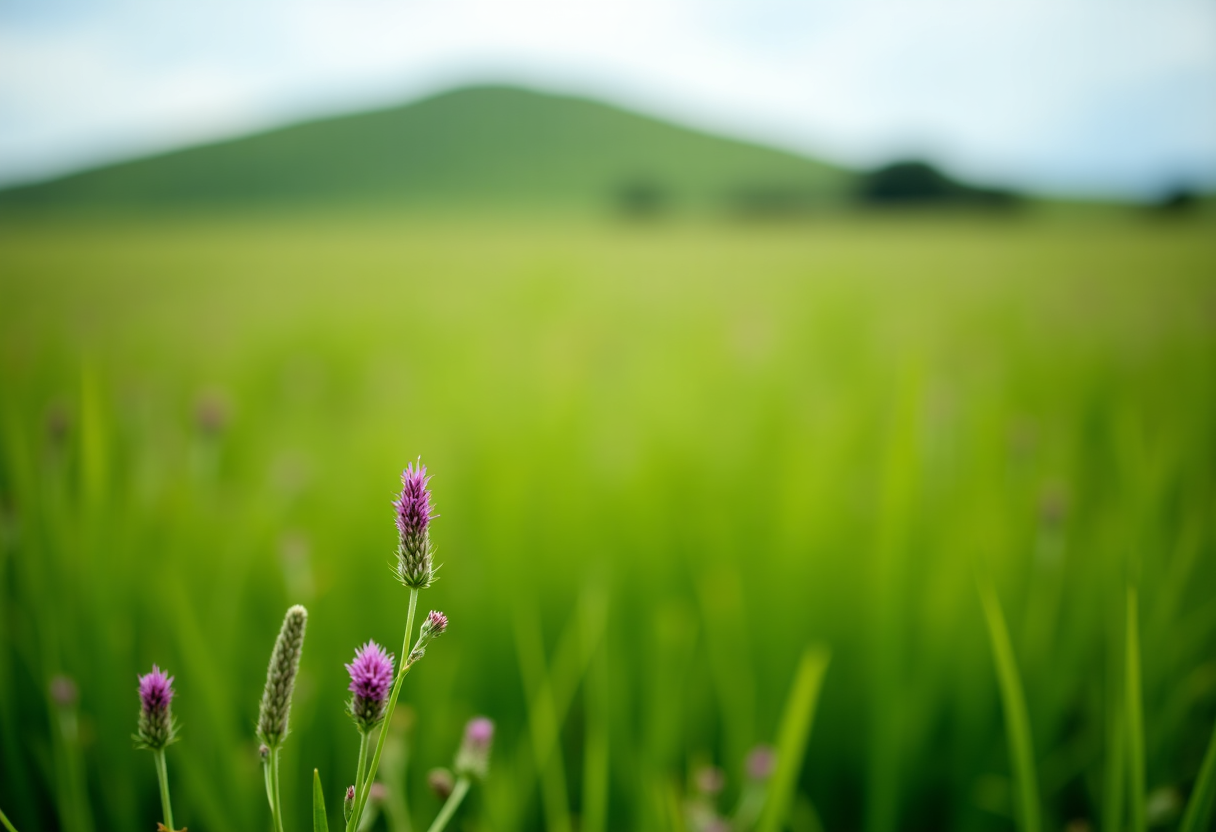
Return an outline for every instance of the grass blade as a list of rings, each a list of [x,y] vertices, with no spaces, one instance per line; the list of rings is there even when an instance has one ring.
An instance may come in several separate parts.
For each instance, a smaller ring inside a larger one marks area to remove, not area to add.
[[[314,832],[328,832],[328,826],[322,788],[318,770],[314,769],[313,795],[312,804],[313,824]]]
[[[1179,832],[1201,832],[1209,828],[1216,791],[1216,725],[1214,727],[1199,774],[1189,799]]]
[[[1125,662],[1126,749],[1128,768],[1128,791],[1130,815],[1130,829],[1134,832],[1147,832],[1145,800],[1145,759],[1138,623],[1138,601],[1135,587],[1128,586],[1127,593]]]
[[[515,624],[516,651],[528,701],[528,727],[536,766],[540,779],[542,804],[545,820],[545,827],[548,832],[570,832],[571,826],[564,763],[559,741],[561,726],[554,698],[552,680],[545,662],[543,641],[539,623],[534,612],[521,610],[517,609]]]
[[[830,659],[830,652],[822,646],[807,647],[803,653],[794,682],[786,702],[777,740],[777,766],[769,786],[769,793],[759,827],[759,832],[779,832],[784,826],[791,810],[798,777],[802,769],[818,697]]]
[[[4,828],[7,832],[16,832],[14,827],[9,820],[4,814],[2,810],[0,810],[0,823],[2,823]]]
[[[990,584],[980,580],[977,587],[984,610],[990,641],[994,656],[1005,717],[1007,739],[1010,748],[1011,762],[1017,784],[1020,828],[1025,832],[1041,832],[1041,813],[1028,711],[1006,623],[998,597]]]

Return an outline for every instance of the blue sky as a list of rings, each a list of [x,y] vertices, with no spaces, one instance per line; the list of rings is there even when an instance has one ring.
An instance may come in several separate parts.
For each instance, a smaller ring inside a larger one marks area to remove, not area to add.
[[[107,161],[287,123],[305,117],[392,104],[464,83],[496,81],[588,95],[696,126],[765,142],[846,164],[869,165],[911,156],[929,158],[970,179],[1060,194],[1152,196],[1181,184],[1216,186],[1216,4],[1210,0],[1031,0],[792,2],[785,0],[288,0],[117,0],[0,0],[0,183],[30,180]]]

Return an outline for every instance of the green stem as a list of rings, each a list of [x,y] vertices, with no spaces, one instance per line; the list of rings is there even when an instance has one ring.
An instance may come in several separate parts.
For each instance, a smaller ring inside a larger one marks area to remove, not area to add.
[[[360,746],[357,767],[357,771],[355,783],[355,792],[356,796],[360,794],[363,788],[365,771],[367,760],[367,754],[369,743],[369,736],[367,732],[360,729]]]
[[[9,820],[4,814],[2,810],[0,810],[0,823],[2,823],[4,827],[7,832],[16,832],[15,828]]]
[[[277,747],[271,751],[270,768],[270,781],[273,794],[272,801],[272,813],[275,825],[276,832],[283,832],[284,829],[282,815],[279,786],[279,752]]]
[[[427,832],[442,832],[467,793],[470,784],[467,776],[461,776],[455,784],[452,792],[429,828]]]
[[[277,830],[278,824],[276,816],[276,806],[274,798],[274,790],[271,780],[269,755],[263,761],[263,767],[264,779],[269,806],[272,817],[272,829]]]
[[[154,751],[154,757],[158,776],[164,822],[170,831],[175,830],[173,819],[167,775],[167,769],[164,748]]]
[[[371,785],[374,781],[391,720],[404,678],[410,669],[409,657],[410,653],[410,642],[415,614],[418,590],[411,588],[401,659],[397,676],[381,726],[376,746],[363,790],[356,793],[356,804],[346,827],[346,832],[355,832],[367,802]]]

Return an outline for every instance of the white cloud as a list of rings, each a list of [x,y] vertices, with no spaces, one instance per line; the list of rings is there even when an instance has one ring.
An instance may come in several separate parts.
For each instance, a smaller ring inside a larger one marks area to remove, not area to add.
[[[0,7],[0,180],[13,181],[328,112],[388,103],[460,82],[502,80],[598,96],[658,114],[853,164],[872,164],[896,156],[926,154],[969,176],[1057,191],[1145,193],[1188,178],[1216,184],[1216,6],[1205,0],[984,0],[858,0],[846,3],[725,0],[392,0],[318,0],[188,3],[140,0],[97,5],[23,1]]]

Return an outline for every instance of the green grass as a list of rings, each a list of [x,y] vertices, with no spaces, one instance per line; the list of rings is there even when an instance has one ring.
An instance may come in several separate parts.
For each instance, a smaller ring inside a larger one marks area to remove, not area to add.
[[[1024,692],[1003,611],[994,590],[981,579],[979,589],[1000,688],[1011,767],[1016,776],[1014,786],[1017,793],[1017,813],[1018,827],[1024,832],[1040,832],[1042,825],[1038,780],[1035,762],[1033,740]]]
[[[21,832],[92,822],[96,829],[150,829],[160,811],[153,763],[133,746],[136,674],[157,661],[176,676],[182,741],[166,751],[176,822],[192,829],[263,829],[268,815],[253,730],[269,650],[288,604],[309,606],[309,632],[281,774],[286,828],[308,826],[314,767],[331,808],[353,777],[358,738],[345,713],[345,662],[367,637],[398,649],[408,596],[388,572],[396,535],[389,506],[401,467],[420,453],[434,474],[440,578],[419,603],[448,612],[453,624],[408,677],[399,709],[411,719],[407,803],[417,829],[439,809],[423,781],[430,766],[450,764],[465,718],[483,712],[499,723],[490,778],[463,803],[452,829],[679,829],[687,773],[709,761],[727,770],[726,806],[737,800],[746,749],[779,740],[787,695],[807,643],[824,643],[833,655],[800,772],[790,781],[788,829],[1012,829],[1018,798],[976,572],[993,583],[1021,680],[1046,830],[1099,816],[1141,750],[1145,790],[1174,789],[1185,801],[1197,781],[1216,709],[1216,468],[1216,248],[1208,219],[1168,221],[1113,211],[1007,218],[840,216],[787,225],[448,220],[385,213],[5,221],[0,241],[0,806]],[[1126,593],[1130,575],[1137,586],[1143,749],[1127,738]],[[46,692],[58,672],[79,683],[79,731],[66,735]],[[228,414],[219,431],[200,426],[199,402],[217,399]],[[1123,747],[1113,786],[1104,773]]]

